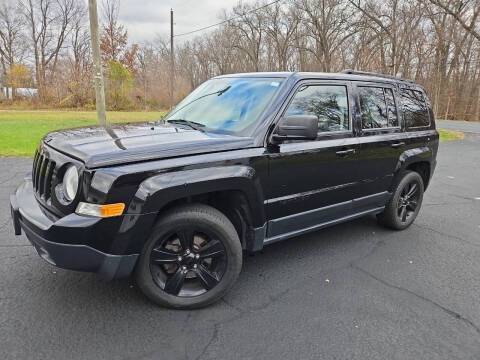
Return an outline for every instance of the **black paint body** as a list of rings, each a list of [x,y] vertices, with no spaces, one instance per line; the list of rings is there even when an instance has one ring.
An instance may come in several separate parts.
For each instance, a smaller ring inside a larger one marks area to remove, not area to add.
[[[424,91],[412,83],[380,77],[341,74],[291,73],[232,74],[231,77],[283,78],[281,86],[257,125],[252,137],[238,137],[160,125],[142,124],[119,126],[106,129],[101,127],[83,128],[53,132],[44,137],[34,161],[34,176],[28,176],[10,200],[17,234],[23,229],[42,257],[55,265],[71,269],[96,272],[105,278],[124,277],[131,272],[154,223],[162,212],[181,202],[206,202],[225,212],[239,231],[243,247],[250,251],[259,251],[265,244],[371,213],[381,212],[389,198],[396,176],[406,169],[419,171],[427,184],[434,171],[438,140],[433,114],[428,103],[430,120],[428,127],[407,129],[402,114],[398,91],[402,87]],[[297,89],[304,84],[339,84],[348,88],[350,130],[336,133],[320,133],[316,141],[286,141],[277,145],[271,139],[271,134]],[[392,89],[396,97],[399,127],[362,130],[358,89],[359,84],[375,84]],[[61,205],[51,190],[67,164],[76,164],[80,172],[81,187],[78,196],[70,206]],[[102,204],[122,202],[126,204],[124,215],[110,218],[97,218],[77,215],[74,211],[79,201]]]

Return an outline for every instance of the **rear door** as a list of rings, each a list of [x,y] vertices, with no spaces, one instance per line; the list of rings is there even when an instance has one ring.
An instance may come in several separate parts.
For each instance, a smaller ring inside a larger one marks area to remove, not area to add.
[[[386,201],[400,155],[404,150],[406,145],[397,98],[397,88],[395,84],[370,82],[366,83],[358,82],[355,85],[358,113],[357,124],[361,144],[360,149],[362,155],[359,160],[363,179],[357,188],[358,192],[355,197],[371,196],[378,203]]]

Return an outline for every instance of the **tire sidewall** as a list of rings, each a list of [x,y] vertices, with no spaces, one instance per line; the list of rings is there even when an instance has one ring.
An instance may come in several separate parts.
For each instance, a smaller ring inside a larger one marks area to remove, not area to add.
[[[228,291],[237,279],[242,266],[242,250],[238,236],[235,229],[229,220],[217,210],[205,205],[183,207],[162,217],[161,217],[153,228],[150,236],[145,244],[135,270],[135,276],[139,287],[146,296],[159,305],[175,308],[182,308],[186,309],[204,307],[216,301]],[[208,229],[208,232],[214,234],[222,243],[226,252],[226,266],[224,274],[218,284],[213,288],[205,293],[192,297],[181,297],[166,293],[156,283],[153,279],[150,268],[150,257],[152,250],[159,240],[173,229],[188,225],[200,229]]]
[[[386,214],[389,225],[395,229],[402,230],[410,226],[415,220],[420,210],[422,204],[424,191],[424,187],[423,180],[419,174],[412,171],[407,171],[396,187],[395,191],[389,204],[388,205],[388,213]],[[402,222],[397,215],[397,205],[402,192],[405,186],[412,181],[414,181],[418,184],[419,188],[419,195],[417,205],[415,211],[406,222]]]

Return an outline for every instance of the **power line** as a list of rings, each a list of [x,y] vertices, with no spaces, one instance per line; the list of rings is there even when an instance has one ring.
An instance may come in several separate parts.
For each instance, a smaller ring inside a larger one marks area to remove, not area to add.
[[[276,0],[272,2],[264,5],[260,7],[250,10],[246,12],[241,15],[222,21],[218,23],[214,24],[204,27],[191,31],[184,33],[174,35],[174,37],[178,37],[192,34],[198,32],[227,23],[234,20],[241,18],[250,13],[255,12],[279,2],[283,0]]]

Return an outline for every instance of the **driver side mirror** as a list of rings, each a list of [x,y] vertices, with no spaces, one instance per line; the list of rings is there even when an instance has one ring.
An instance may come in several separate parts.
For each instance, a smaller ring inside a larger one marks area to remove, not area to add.
[[[277,143],[287,140],[314,140],[317,138],[318,130],[318,117],[314,115],[292,115],[281,118],[272,136],[272,140]]]

